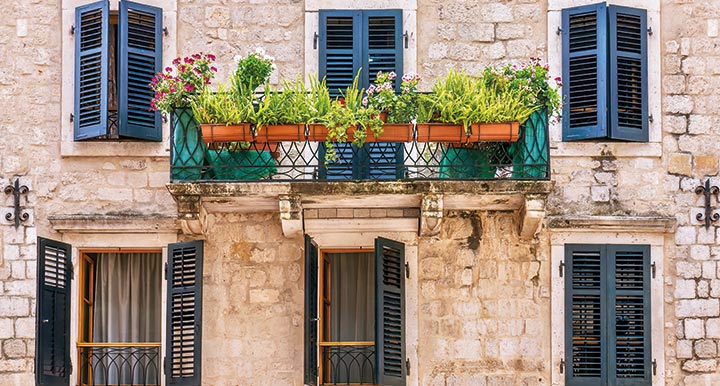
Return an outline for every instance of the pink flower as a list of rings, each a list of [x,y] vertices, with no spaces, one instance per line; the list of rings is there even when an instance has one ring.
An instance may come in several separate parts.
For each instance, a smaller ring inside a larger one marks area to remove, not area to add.
[[[376,88],[375,85],[370,85],[367,90],[367,94],[369,95],[373,94]]]
[[[388,79],[392,80],[392,79],[396,78],[397,75],[396,74],[394,71],[391,71],[388,76]]]
[[[172,62],[172,64],[176,65],[180,64],[181,60],[181,58],[177,57],[179,58],[174,59]]]
[[[561,77],[555,77],[554,80],[556,83],[560,83],[561,81]]]
[[[211,71],[216,72],[217,72],[217,68],[213,66],[211,66],[210,69]]]
[[[195,88],[192,84],[186,84],[185,86],[185,90],[188,92],[192,92]]]
[[[193,58],[197,60],[199,60],[203,57],[199,54],[193,54],[192,57]]]
[[[206,56],[209,60],[214,61],[216,60],[216,56],[211,54],[207,54]]]
[[[369,101],[368,100],[367,96],[366,98],[365,96],[362,100],[362,104],[363,106],[367,106]]]
[[[188,57],[184,58],[184,62],[188,64],[194,64],[194,60],[191,58],[186,58]]]
[[[166,67],[165,70],[167,72],[171,72],[172,70],[172,68],[170,67]]]

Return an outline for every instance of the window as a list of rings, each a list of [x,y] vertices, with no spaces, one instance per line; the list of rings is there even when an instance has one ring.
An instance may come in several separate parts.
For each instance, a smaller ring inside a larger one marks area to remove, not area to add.
[[[619,385],[652,385],[650,295],[651,266],[650,259],[650,247],[646,245],[594,245],[566,244],[565,249],[565,319],[565,384],[569,386],[586,385],[612,386]]]
[[[166,349],[164,363],[160,346],[162,331],[161,311],[162,255],[157,251],[81,251],[78,266],[78,331],[76,375],[78,385],[135,384],[159,385],[161,374],[165,373],[165,384],[180,385],[200,385],[202,292],[202,241],[169,244],[165,276],[167,280],[167,323],[165,327]],[[36,377],[36,385],[69,385],[72,363],[70,350],[71,280],[73,273],[71,245],[38,237],[38,271]]]
[[[332,96],[339,96],[341,91],[351,85],[356,74],[360,71],[360,86],[366,89],[374,80],[379,71],[387,72],[394,71],[399,74],[403,73],[402,10],[320,10],[319,15],[319,77],[325,78]],[[402,168],[404,147],[398,143],[390,143],[368,142],[360,149],[345,143],[336,145],[338,160],[320,169],[320,178],[348,180],[353,179],[367,179],[371,176],[376,179],[393,179],[402,178],[404,174]],[[399,82],[395,85],[399,90]],[[325,156],[322,151],[321,159]]]
[[[404,385],[407,373],[404,337],[404,292],[405,268],[404,245],[398,242],[381,238],[375,239],[375,251],[320,251],[310,238],[306,235],[305,248],[306,257],[305,374],[305,385],[370,384],[389,386]]]
[[[123,138],[162,141],[162,132],[159,112],[149,111],[150,102],[154,94],[148,85],[155,73],[161,70],[162,60],[162,9],[121,0],[118,12],[110,11],[108,1],[101,1],[75,8],[75,46],[74,110],[73,114],[74,136],[75,141],[94,139],[119,139]]]
[[[645,10],[599,3],[562,10],[562,43],[563,95],[564,99],[562,137],[564,141],[602,138],[631,141],[647,142],[649,137],[648,89],[647,18]]]

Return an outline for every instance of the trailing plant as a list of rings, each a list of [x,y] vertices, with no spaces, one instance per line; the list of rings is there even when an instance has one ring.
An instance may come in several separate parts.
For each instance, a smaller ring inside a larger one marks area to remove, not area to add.
[[[155,93],[150,105],[151,110],[158,110],[165,114],[176,108],[188,108],[196,95],[206,89],[215,75],[218,69],[212,65],[216,58],[211,54],[198,53],[184,58],[175,58],[172,62],[172,66],[166,67],[164,72],[156,74],[149,85]]]

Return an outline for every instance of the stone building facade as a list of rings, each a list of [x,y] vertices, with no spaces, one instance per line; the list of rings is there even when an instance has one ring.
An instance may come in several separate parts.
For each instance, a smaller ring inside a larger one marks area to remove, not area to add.
[[[720,106],[720,0],[614,0],[607,3],[648,10],[649,141],[638,143],[607,141],[563,142],[560,123],[550,126],[551,180],[528,182],[393,182],[328,185],[299,183],[188,184],[169,181],[169,127],[165,124],[162,142],[106,141],[73,141],[74,9],[91,1],[31,0],[4,4],[8,17],[0,26],[0,186],[27,186],[18,203],[28,218],[15,227],[14,195],[5,194],[0,222],[0,384],[29,385],[35,383],[37,271],[38,236],[70,243],[75,267],[82,251],[137,249],[160,251],[166,260],[168,243],[204,239],[201,383],[209,385],[303,385],[304,233],[311,235],[322,249],[372,248],[376,236],[403,241],[410,275],[406,283],[406,348],[410,369],[407,385],[565,385],[564,277],[565,246],[571,244],[647,244],[655,272],[651,285],[653,385],[720,386],[720,233],[715,222],[705,227],[705,200],[695,189],[707,181],[718,187]],[[452,68],[477,71],[485,67],[540,57],[560,76],[561,59],[560,16],[563,8],[598,2],[590,0],[510,1],[368,0],[142,0],[163,9],[163,62],[199,51],[217,54],[220,68],[231,68],[233,55],[261,46],[277,60],[273,79],[313,76],[318,66],[313,41],[320,9],[402,9],[408,43],[404,58],[406,71],[421,72],[427,85]],[[70,343],[74,362],[79,322],[72,317]],[[712,209],[720,204],[717,195],[711,197]],[[73,315],[79,306],[73,293]],[[69,379],[77,384],[77,371]]]

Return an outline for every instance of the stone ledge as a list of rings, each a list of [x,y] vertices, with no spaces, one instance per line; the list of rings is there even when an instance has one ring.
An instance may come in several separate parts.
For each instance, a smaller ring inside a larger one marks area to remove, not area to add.
[[[619,231],[626,231],[650,233],[670,233],[674,231],[676,223],[675,217],[631,216],[568,216],[548,216],[547,219],[548,228],[552,231],[586,231],[590,230]]]
[[[173,216],[155,215],[144,215],[135,213],[113,215],[101,214],[97,215],[87,214],[78,214],[50,216],[49,220],[54,230],[60,233],[170,233],[176,234],[180,228],[177,218]]]

